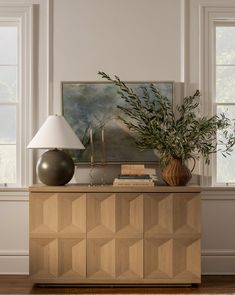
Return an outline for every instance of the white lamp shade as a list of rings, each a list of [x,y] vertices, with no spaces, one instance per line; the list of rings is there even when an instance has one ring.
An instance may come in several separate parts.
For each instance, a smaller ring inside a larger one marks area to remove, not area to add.
[[[28,145],[27,148],[36,149],[56,149],[54,148],[63,149],[85,149],[85,148],[77,136],[67,122],[63,116],[54,115],[49,116]]]

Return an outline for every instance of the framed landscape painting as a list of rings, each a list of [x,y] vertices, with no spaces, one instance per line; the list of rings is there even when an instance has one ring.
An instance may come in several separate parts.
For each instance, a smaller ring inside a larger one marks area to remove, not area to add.
[[[135,144],[135,139],[133,135],[127,127],[118,117],[123,115],[121,110],[117,108],[117,105],[124,106],[125,102],[118,93],[118,87],[108,82],[62,82],[62,111],[65,118],[75,132],[83,143],[86,148],[85,150],[80,150],[70,151],[75,163],[79,162],[88,163],[92,162],[97,163],[103,162],[108,163],[148,163],[155,162],[159,160],[154,150],[150,150],[140,151]],[[142,91],[141,87],[145,86],[149,90],[152,83],[159,89],[161,95],[165,96],[172,101],[174,93],[174,83],[170,81],[163,81],[165,82],[126,82],[127,86],[132,88],[135,93],[141,97]],[[150,99],[153,98],[150,91]]]

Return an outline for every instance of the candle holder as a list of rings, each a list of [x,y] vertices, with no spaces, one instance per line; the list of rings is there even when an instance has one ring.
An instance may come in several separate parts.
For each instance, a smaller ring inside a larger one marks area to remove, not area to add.
[[[93,174],[95,166],[94,163],[90,165],[89,176],[89,186],[93,186],[94,184],[94,178]]]
[[[90,186],[93,186],[94,184],[93,169],[94,171],[94,148],[93,135],[93,131],[91,127],[89,130],[90,149],[90,169],[89,174],[90,182]]]
[[[101,185],[105,185],[106,171],[105,167],[106,165],[106,150],[105,135],[105,131],[104,124],[101,129],[101,136],[102,152],[102,158],[101,165],[102,169],[101,174]]]
[[[102,162],[99,164],[100,170],[100,183],[101,185],[105,185],[106,183],[106,175],[107,177],[106,172],[106,162]]]

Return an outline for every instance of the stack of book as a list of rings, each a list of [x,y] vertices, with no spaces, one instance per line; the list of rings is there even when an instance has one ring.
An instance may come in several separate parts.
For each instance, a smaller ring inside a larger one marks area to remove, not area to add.
[[[114,179],[113,186],[128,186],[132,185],[139,186],[154,186],[154,182],[150,175],[146,174],[139,175],[125,174],[121,174],[116,178]]]

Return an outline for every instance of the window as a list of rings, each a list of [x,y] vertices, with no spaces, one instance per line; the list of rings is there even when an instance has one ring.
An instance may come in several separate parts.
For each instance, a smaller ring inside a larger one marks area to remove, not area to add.
[[[221,113],[225,113],[227,117],[231,119],[235,119],[235,22],[230,21],[228,22],[225,21],[221,22],[215,22],[215,51],[214,60],[215,64],[214,69],[215,100],[216,110],[217,114]],[[219,152],[216,156],[216,179],[215,181],[217,184],[222,183],[230,184],[235,183],[235,151],[233,151],[231,156],[225,157]],[[223,148],[223,145],[218,147]],[[218,139],[220,136],[218,134]]]
[[[33,38],[33,5],[20,3],[16,4],[3,2],[0,0],[0,187],[24,187],[32,182],[32,155],[27,151],[26,147],[32,132],[33,88]]]
[[[0,21],[0,184],[4,186],[12,185],[17,183],[17,155],[16,151],[19,150],[19,145],[17,137],[17,133],[18,103],[19,103],[18,90],[18,75],[19,70],[18,55],[19,51],[18,40],[18,26],[16,22],[8,22]]]
[[[188,29],[186,29],[186,50],[186,62],[185,89],[187,94],[191,94],[192,90],[199,89],[201,93],[201,111],[202,115],[209,116],[218,113],[222,110],[228,115],[234,118],[235,112],[235,95],[233,95],[235,88],[235,61],[234,57],[235,47],[235,0],[214,0],[210,1],[206,0],[189,0],[189,4],[186,8],[190,16]],[[211,165],[205,165],[202,158],[199,162],[198,173],[200,175],[200,184],[203,186],[214,186],[235,185],[235,151],[232,156],[225,158],[219,153],[212,156]]]

